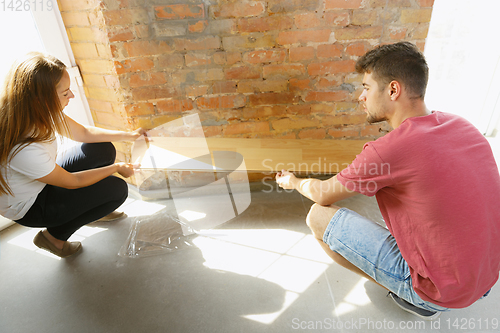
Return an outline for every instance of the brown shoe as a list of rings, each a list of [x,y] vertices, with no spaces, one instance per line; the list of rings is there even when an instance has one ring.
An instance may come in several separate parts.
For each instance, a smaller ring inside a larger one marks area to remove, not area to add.
[[[64,244],[62,249],[58,249],[54,244],[52,244],[43,234],[41,230],[34,238],[33,243],[38,247],[44,249],[57,256],[63,258],[69,257],[79,251],[82,247],[80,242],[70,242],[66,241]]]
[[[127,217],[125,213],[123,212],[119,212],[115,211],[95,221],[96,222],[109,222],[117,220],[123,218]]]

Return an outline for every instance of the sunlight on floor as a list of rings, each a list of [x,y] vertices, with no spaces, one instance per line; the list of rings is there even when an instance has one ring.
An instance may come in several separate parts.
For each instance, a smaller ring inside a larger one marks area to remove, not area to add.
[[[160,201],[151,202],[135,199],[129,197],[124,203],[118,210],[124,211],[128,217],[132,217],[145,216],[152,215],[160,211],[167,206]]]
[[[204,265],[209,268],[231,272],[263,279],[281,286],[286,292],[284,304],[279,311],[272,313],[246,315],[242,317],[266,324],[271,324],[315,281],[322,275],[333,261],[324,253],[313,236],[293,231],[276,229],[244,230],[231,230],[226,229],[206,231],[192,242],[202,251],[205,261]],[[307,274],[303,274],[306,270]]]
[[[23,248],[49,257],[58,260],[62,259],[45,250],[39,248],[33,244],[33,239],[38,232],[44,229],[40,228],[32,228],[27,231],[16,237],[7,242],[10,244],[15,245]],[[101,232],[108,230],[107,228],[97,227],[83,226],[68,239],[68,241],[83,241],[84,239]]]
[[[359,281],[346,296],[342,301],[335,309],[335,314],[339,317],[345,314],[355,310],[360,306],[368,305],[371,302],[365,291],[365,284],[368,280],[362,277]]]

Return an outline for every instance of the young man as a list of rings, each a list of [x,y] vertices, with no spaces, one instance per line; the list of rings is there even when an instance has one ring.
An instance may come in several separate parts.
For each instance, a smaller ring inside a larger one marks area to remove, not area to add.
[[[364,89],[359,99],[366,113],[368,123],[386,121],[394,128],[390,133],[372,142],[367,143],[351,165],[329,180],[301,179],[284,170],[275,177],[278,185],[286,189],[295,189],[315,202],[307,217],[307,224],[324,249],[337,263],[386,288],[396,303],[405,310],[427,319],[433,319],[449,308],[464,308],[486,295],[498,279],[500,268],[500,176],[488,142],[475,127],[465,120],[455,115],[427,110],[424,99],[428,76],[428,68],[424,57],[413,44],[403,42],[374,48],[357,61],[356,70],[364,75],[363,84]],[[381,226],[347,209],[336,207],[333,203],[359,193],[369,196],[375,195],[388,229]]]

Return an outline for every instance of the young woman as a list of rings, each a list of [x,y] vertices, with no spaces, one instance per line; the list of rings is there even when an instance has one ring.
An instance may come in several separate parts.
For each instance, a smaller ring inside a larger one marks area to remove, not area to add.
[[[70,89],[70,79],[63,63],[54,57],[40,53],[30,53],[13,65],[6,79],[0,101],[0,131],[3,137],[0,141],[0,214],[24,226],[47,228],[38,233],[34,239],[34,244],[60,257],[67,257],[81,250],[81,242],[68,242],[67,239],[77,230],[84,225],[107,216],[108,220],[120,215],[113,211],[124,202],[128,193],[127,186],[124,180],[111,175],[117,173],[126,178],[134,174],[134,165],[127,163],[115,163],[116,150],[110,141],[133,141],[146,132],[142,128],[132,132],[114,131],[80,125],[62,112],[64,108],[74,96]],[[63,153],[57,151],[56,133],[80,143]]]

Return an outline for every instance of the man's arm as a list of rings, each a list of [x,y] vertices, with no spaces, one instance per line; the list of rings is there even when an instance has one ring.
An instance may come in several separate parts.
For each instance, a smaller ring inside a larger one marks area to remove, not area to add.
[[[317,179],[313,179],[309,178],[305,179],[297,178],[293,173],[283,170],[276,175],[276,181],[279,186],[285,189],[295,189],[308,198],[317,203],[324,206],[328,206],[333,204],[338,201],[351,197],[357,194],[357,192],[351,191],[345,187],[338,181],[336,176],[324,181]]]

